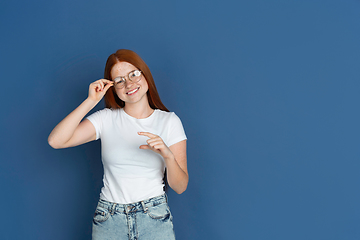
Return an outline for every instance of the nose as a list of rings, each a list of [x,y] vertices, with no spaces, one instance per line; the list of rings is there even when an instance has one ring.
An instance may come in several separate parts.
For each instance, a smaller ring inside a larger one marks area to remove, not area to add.
[[[125,82],[125,86],[127,89],[131,88],[134,83],[131,81],[127,79]]]

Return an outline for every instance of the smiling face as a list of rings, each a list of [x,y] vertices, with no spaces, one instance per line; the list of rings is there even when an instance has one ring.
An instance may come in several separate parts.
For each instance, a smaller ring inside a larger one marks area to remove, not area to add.
[[[140,81],[135,83],[131,82],[128,77],[130,72],[132,72],[135,70],[140,70],[131,64],[127,62],[117,62],[113,67],[110,72],[112,80],[118,77],[125,77],[126,82],[124,88],[117,88],[114,86],[117,95],[121,100],[125,102],[125,105],[130,105],[140,103],[148,104],[147,93],[148,89],[148,85],[146,79],[142,74]]]

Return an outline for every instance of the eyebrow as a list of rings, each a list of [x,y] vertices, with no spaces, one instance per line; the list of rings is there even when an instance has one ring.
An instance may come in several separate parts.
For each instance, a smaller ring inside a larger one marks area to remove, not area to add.
[[[113,80],[117,78],[124,78],[130,74],[132,72],[138,70],[139,71],[141,70],[135,69],[133,70],[131,70],[131,71],[126,74],[128,75],[122,76],[118,76],[114,78],[113,79]]]

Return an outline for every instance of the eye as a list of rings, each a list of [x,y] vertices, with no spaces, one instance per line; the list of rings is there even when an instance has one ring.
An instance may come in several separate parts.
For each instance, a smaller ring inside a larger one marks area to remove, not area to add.
[[[140,76],[141,72],[138,70],[134,70],[134,71],[130,73],[130,77],[133,77],[131,78],[136,77]]]
[[[115,84],[119,84],[124,83],[124,82],[123,78],[119,77],[118,77],[114,79]]]

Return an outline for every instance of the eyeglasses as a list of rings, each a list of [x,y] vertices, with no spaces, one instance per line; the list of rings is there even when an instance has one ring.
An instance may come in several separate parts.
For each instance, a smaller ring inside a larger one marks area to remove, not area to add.
[[[140,81],[142,76],[141,71],[137,70],[132,70],[128,75],[128,80],[133,83],[136,83]],[[127,80],[126,81],[125,76],[118,76],[120,77],[116,77],[113,81],[114,81],[114,87],[118,89],[120,89],[124,87]]]

